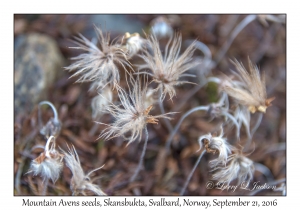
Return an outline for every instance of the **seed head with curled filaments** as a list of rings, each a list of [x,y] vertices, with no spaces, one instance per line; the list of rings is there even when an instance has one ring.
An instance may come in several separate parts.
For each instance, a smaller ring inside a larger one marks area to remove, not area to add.
[[[99,168],[93,170],[86,175],[85,174],[81,166],[79,157],[73,145],[71,149],[67,144],[68,148],[68,152],[66,152],[62,150],[65,156],[65,161],[67,166],[71,171],[73,176],[72,177],[70,186],[71,190],[73,193],[73,195],[78,195],[83,194],[81,195],[86,195],[86,191],[90,191],[94,193],[96,195],[106,195],[97,185],[93,184],[92,183],[90,179],[90,174],[102,168],[103,166]]]
[[[247,106],[250,112],[254,113],[258,111],[265,113],[267,108],[271,106],[271,102],[275,99],[274,97],[267,99],[266,89],[265,84],[265,78],[264,73],[261,77],[258,67],[251,63],[250,59],[248,59],[249,65],[249,73],[245,68],[242,63],[240,63],[236,60],[232,62],[235,66],[243,83],[244,83],[244,88],[240,86],[231,86],[229,85],[224,87],[224,91],[229,95],[235,99],[236,99],[238,103],[242,105]]]
[[[118,87],[118,95],[120,99],[121,105],[116,105],[111,103],[109,107],[107,108],[107,112],[112,114],[115,120],[109,127],[102,131],[101,135],[98,137],[101,138],[110,139],[115,137],[122,136],[129,141],[128,144],[132,142],[137,139],[140,141],[142,136],[143,130],[148,123],[158,124],[158,118],[164,118],[171,119],[165,115],[161,115],[155,116],[149,115],[150,110],[152,109],[152,105],[146,107],[145,104],[147,89],[147,85],[143,88],[141,87],[141,83],[138,78],[138,80],[134,82],[133,87],[127,95],[124,90]],[[125,137],[126,134],[130,134],[128,138]],[[167,113],[168,114],[172,113]]]
[[[38,175],[39,173],[44,179],[51,179],[53,183],[55,183],[59,177],[63,167],[63,165],[62,161],[64,156],[58,152],[55,148],[55,137],[51,135],[48,139],[43,152],[35,159],[31,161],[30,171],[26,173],[30,173],[32,172],[34,176]]]
[[[157,38],[152,34],[147,40],[148,45],[149,45],[153,52],[153,54],[145,50],[143,56],[141,56],[145,62],[145,64],[140,65],[138,69],[149,69],[152,71],[150,73],[146,72],[139,72],[142,73],[151,75],[154,82],[158,84],[157,90],[160,89],[162,90],[162,98],[164,98],[166,94],[169,94],[170,98],[173,98],[176,94],[174,86],[185,83],[191,83],[187,81],[179,81],[180,77],[187,76],[195,76],[193,75],[183,73],[197,65],[197,62],[193,62],[192,59],[193,52],[195,51],[195,42],[190,45],[183,53],[184,54],[179,55],[181,46],[182,39],[180,34],[175,34],[175,38],[170,39],[165,49],[165,54],[166,55],[162,56]]]
[[[212,170],[215,170],[220,169],[215,173],[214,173],[212,177],[214,180],[218,180],[219,182],[224,183],[230,184],[234,179],[238,179],[238,185],[245,181],[248,182],[253,178],[254,166],[253,161],[246,157],[242,154],[238,152],[229,156],[227,163],[225,167],[221,167],[221,166],[214,169]]]
[[[100,48],[99,48],[92,42],[87,39],[81,34],[77,37],[75,43],[79,46],[71,48],[84,50],[86,53],[81,54],[78,56],[71,59],[77,61],[64,69],[71,71],[78,71],[70,77],[81,75],[77,82],[88,82],[93,81],[101,85],[110,83],[113,85],[119,83],[120,79],[119,73],[118,64],[122,66],[127,72],[126,67],[132,69],[131,65],[127,59],[126,54],[122,49],[120,44],[116,43],[110,43],[110,36],[108,33],[104,36],[100,28],[95,27],[96,32],[99,40]],[[96,84],[92,86],[97,87]]]
[[[221,131],[219,136],[212,136],[211,133],[201,136],[198,140],[200,147],[200,149],[204,147],[207,153],[213,153],[213,154],[217,153],[219,154],[218,158],[217,158],[209,162],[211,168],[213,168],[217,166],[218,165],[225,165],[233,147],[228,143],[226,138],[223,137],[223,129],[221,126]]]

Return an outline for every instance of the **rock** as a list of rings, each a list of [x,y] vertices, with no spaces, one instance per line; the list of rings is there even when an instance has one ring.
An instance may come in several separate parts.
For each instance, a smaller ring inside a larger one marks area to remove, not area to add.
[[[59,74],[63,73],[64,59],[56,43],[52,38],[45,35],[32,33],[32,34],[18,36],[15,40],[14,74],[14,108],[15,116],[21,113],[31,111],[34,105],[36,105],[39,101],[47,99],[47,88],[52,84]]]

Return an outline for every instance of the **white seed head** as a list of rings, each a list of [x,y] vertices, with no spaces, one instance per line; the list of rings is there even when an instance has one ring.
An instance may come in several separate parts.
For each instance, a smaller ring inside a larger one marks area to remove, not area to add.
[[[215,159],[209,162],[211,168],[213,168],[220,165],[225,165],[233,147],[228,143],[226,138],[223,137],[223,129],[221,126],[221,131],[219,136],[212,136],[210,133],[206,135],[201,136],[198,140],[200,147],[200,149],[204,147],[205,147],[207,153],[214,153],[212,154],[218,153],[218,158]]]
[[[83,170],[81,166],[79,157],[76,151],[74,146],[72,144],[72,148],[69,148],[68,152],[63,151],[63,152],[65,156],[65,160],[67,167],[71,170],[72,174],[70,188],[73,193],[73,195],[78,195],[83,194],[81,195],[86,195],[86,190],[88,190],[92,192],[96,195],[106,195],[99,187],[91,182],[90,179],[89,175],[93,172],[103,167],[103,166],[99,168],[93,170],[86,175]]]
[[[62,159],[63,161],[63,155],[58,152],[55,148],[55,138],[52,136],[50,136],[47,141],[44,151],[36,159],[32,160],[29,173],[31,173],[32,172],[34,176],[39,175],[45,180],[46,179],[51,179],[53,183],[55,183],[59,177],[63,167]],[[50,147],[50,143],[52,143],[51,145]]]
[[[141,140],[143,130],[148,123],[157,124],[158,122],[158,118],[164,118],[171,119],[165,115],[161,115],[155,116],[149,115],[150,110],[152,109],[152,105],[146,107],[146,103],[147,85],[143,88],[141,86],[141,82],[138,80],[134,82],[133,87],[127,95],[122,88],[118,87],[118,95],[122,106],[111,103],[107,108],[107,112],[112,114],[115,120],[109,127],[104,130],[99,137],[100,138],[110,139],[115,137],[122,136],[129,141],[128,145],[135,140]],[[124,136],[129,133],[129,138]]]
[[[153,81],[158,84],[157,90],[160,89],[162,90],[162,99],[168,93],[171,99],[176,95],[175,86],[181,84],[191,82],[185,81],[180,81],[179,79],[184,76],[195,76],[183,73],[197,65],[197,62],[192,61],[192,56],[195,49],[195,42],[193,43],[180,55],[181,42],[182,40],[180,34],[176,34],[174,38],[170,39],[165,49],[165,55],[163,56],[160,50],[159,44],[157,38],[152,35],[147,39],[149,45],[153,52],[153,54],[145,50],[143,56],[140,56],[144,59],[145,64],[139,66],[139,70],[144,69],[150,69],[152,72],[140,72],[152,76]]]
[[[246,70],[242,63],[240,63],[236,60],[232,62],[238,71],[241,80],[244,84],[244,89],[240,86],[225,86],[224,89],[225,92],[232,97],[237,100],[238,103],[247,107],[252,114],[258,111],[265,113],[267,107],[271,106],[271,102],[276,98],[271,98],[267,99],[267,96],[265,82],[265,78],[264,73],[261,77],[258,67],[253,64],[248,59],[249,65],[249,71]]]
[[[218,182],[227,183],[231,183],[234,179],[238,179],[238,185],[245,181],[248,182],[253,178],[254,168],[254,166],[253,161],[241,154],[237,153],[230,155],[228,159],[228,163],[225,167],[221,168],[219,167],[217,172],[213,174],[212,179],[220,181]]]
[[[81,75],[77,82],[86,82],[97,81],[97,83],[107,85],[105,84],[110,84],[114,85],[119,83],[120,79],[118,65],[121,65],[127,73],[126,67],[132,69],[131,65],[127,59],[126,54],[118,43],[110,43],[110,38],[109,34],[103,35],[102,30],[99,28],[95,27],[96,32],[100,43],[100,48],[80,34],[80,38],[75,37],[76,41],[75,42],[79,47],[72,47],[75,49],[80,49],[85,51],[86,53],[81,54],[78,56],[71,59],[77,61],[64,69],[71,71],[78,71],[70,77]]]

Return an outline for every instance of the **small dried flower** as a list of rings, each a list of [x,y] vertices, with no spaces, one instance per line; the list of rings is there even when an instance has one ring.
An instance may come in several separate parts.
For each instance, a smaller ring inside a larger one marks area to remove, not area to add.
[[[93,184],[92,183],[90,179],[90,174],[102,168],[103,166],[99,168],[93,170],[86,175],[85,174],[81,166],[79,157],[76,151],[74,146],[73,145],[71,150],[69,147],[68,145],[68,147],[69,151],[67,152],[63,151],[63,152],[65,156],[65,161],[67,166],[71,171],[73,176],[72,177],[71,181],[70,188],[73,193],[73,195],[81,195],[79,194],[85,195],[88,190],[92,192],[96,195],[106,195],[97,185]]]
[[[229,164],[226,164],[226,166],[222,168],[214,174],[213,175],[213,179],[223,183],[228,183],[228,184],[234,180],[234,179],[238,179],[238,185],[242,183],[244,181],[249,182],[253,177],[254,170],[254,166],[253,161],[244,156],[244,155],[240,153],[236,153],[229,156],[228,160],[227,160]],[[219,167],[215,169],[214,170],[221,168]]]
[[[100,28],[95,27],[96,32],[100,43],[100,48],[80,34],[80,38],[74,38],[76,39],[75,43],[80,47],[73,47],[71,48],[83,50],[87,52],[71,59],[77,61],[64,69],[71,71],[77,70],[77,72],[70,77],[81,75],[77,82],[87,82],[94,81],[97,83],[106,85],[106,84],[110,83],[114,85],[120,81],[119,71],[117,65],[120,64],[127,72],[126,67],[132,68],[128,60],[127,59],[126,54],[122,49],[120,44],[114,43],[110,43],[110,36],[108,33],[104,36]]]
[[[135,33],[131,34],[127,32],[126,32],[124,36],[125,40],[125,50],[127,51],[127,55],[129,59],[130,58],[137,54],[138,51],[140,51],[145,43],[145,39],[144,39],[141,37],[140,37],[139,33]]]
[[[238,71],[242,81],[244,82],[245,88],[239,87],[225,86],[224,91],[229,95],[237,100],[239,104],[247,106],[250,112],[254,113],[258,111],[265,113],[267,108],[271,106],[271,102],[275,99],[274,97],[267,99],[266,89],[265,84],[265,78],[264,73],[261,77],[260,75],[258,67],[252,64],[250,60],[248,60],[249,64],[249,73],[245,68],[242,63],[240,63],[236,60],[232,61]]]
[[[142,72],[140,73],[148,74],[152,76],[154,82],[158,84],[158,88],[155,90],[162,89],[162,99],[168,93],[171,99],[176,95],[176,92],[174,86],[185,83],[191,83],[186,81],[179,81],[180,77],[187,76],[195,76],[193,75],[183,73],[197,65],[197,62],[192,62],[192,56],[195,49],[195,42],[190,45],[185,51],[182,55],[179,55],[181,46],[182,39],[180,34],[176,34],[172,42],[171,38],[165,49],[165,54],[163,58],[157,38],[155,36],[151,35],[149,39],[147,40],[149,45],[153,51],[153,55],[147,51],[143,51],[146,53],[141,57],[145,60],[145,64],[139,66],[139,69],[150,69],[152,73]],[[168,48],[171,43],[170,49]]]
[[[198,140],[200,146],[200,150],[204,146],[207,153],[213,153],[213,154],[217,153],[219,154],[218,158],[214,159],[215,160],[210,161],[210,167],[214,168],[215,167],[218,165],[225,165],[227,161],[228,157],[231,153],[231,149],[233,148],[227,141],[227,139],[223,137],[223,129],[221,126],[221,131],[219,136],[212,136],[211,133],[201,136]]]
[[[39,174],[45,179],[51,179],[53,183],[55,183],[59,177],[60,174],[62,170],[63,166],[62,159],[63,161],[63,155],[58,152],[55,148],[55,137],[51,135],[48,139],[43,152],[35,159],[31,162],[30,170],[28,173],[34,172],[33,173],[34,177],[35,176]]]
[[[164,118],[171,119],[164,115],[160,115],[156,116],[148,115],[153,106],[151,105],[146,107],[145,104],[147,89],[146,85],[142,90],[141,83],[138,79],[133,85],[133,89],[127,95],[124,90],[119,87],[118,90],[118,95],[120,99],[122,107],[111,103],[107,110],[110,113],[114,116],[115,122],[103,131],[99,138],[103,138],[110,139],[115,137],[122,136],[126,139],[129,140],[129,144],[137,139],[140,141],[142,136],[143,129],[145,128],[148,123],[154,124],[158,124],[158,118]],[[125,135],[130,132],[130,137],[126,138]]]
[[[99,118],[106,109],[110,102],[112,102],[113,96],[113,94],[111,88],[108,86],[107,86],[103,89],[102,89],[100,93],[92,99],[92,104],[91,102],[92,110],[92,117],[95,119]]]

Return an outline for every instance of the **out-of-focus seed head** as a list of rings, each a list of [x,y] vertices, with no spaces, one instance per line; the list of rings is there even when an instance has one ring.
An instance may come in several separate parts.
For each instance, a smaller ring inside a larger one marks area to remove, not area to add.
[[[108,86],[107,86],[103,89],[102,89],[100,93],[92,99],[92,104],[91,102],[92,110],[92,117],[95,119],[99,118],[105,111],[107,106],[108,106],[111,101],[112,103],[113,98],[113,94],[111,88]]]
[[[121,65],[127,73],[126,67],[132,69],[131,65],[127,59],[126,54],[122,48],[120,43],[110,43],[110,35],[107,33],[105,36],[100,28],[95,27],[99,42],[100,46],[99,48],[92,42],[87,39],[81,34],[75,38],[75,42],[79,47],[71,47],[74,49],[79,49],[87,52],[80,55],[71,59],[77,61],[64,69],[71,71],[72,72],[76,70],[76,72],[71,77],[81,75],[77,81],[78,82],[87,82],[96,81],[96,83],[105,85],[110,84],[114,86],[119,83],[120,79],[118,65]],[[97,85],[93,86],[96,87]]]
[[[140,33],[135,33],[131,34],[127,32],[126,32],[124,36],[125,45],[124,47],[127,54],[128,58],[130,58],[137,54],[143,47],[146,42],[146,40],[142,38],[139,34]]]

